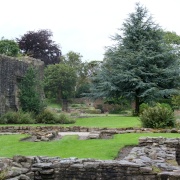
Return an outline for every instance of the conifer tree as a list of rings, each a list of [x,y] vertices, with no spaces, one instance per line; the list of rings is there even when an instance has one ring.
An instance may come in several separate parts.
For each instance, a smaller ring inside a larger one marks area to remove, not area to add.
[[[21,82],[19,87],[20,89],[20,93],[19,98],[22,110],[26,112],[33,112],[37,114],[42,110],[43,106],[42,98],[41,98],[40,94],[37,89],[38,89],[38,86],[40,86],[40,82],[38,80],[37,75],[37,71],[33,67],[29,67],[24,77]]]
[[[117,33],[113,38],[117,43],[113,46],[108,48],[106,52],[103,65],[101,71],[94,77],[91,96],[96,97],[108,97],[117,98],[121,97],[133,100],[135,103],[135,112],[139,114],[139,107],[141,103],[149,101],[158,101],[158,98],[168,98],[170,95],[178,93],[178,89],[180,80],[180,73],[178,57],[171,47],[165,43],[163,36],[163,30],[158,25],[154,23],[146,8],[145,8],[139,4],[136,4],[135,12],[130,14],[128,19],[123,24],[123,28],[121,29],[122,35]]]

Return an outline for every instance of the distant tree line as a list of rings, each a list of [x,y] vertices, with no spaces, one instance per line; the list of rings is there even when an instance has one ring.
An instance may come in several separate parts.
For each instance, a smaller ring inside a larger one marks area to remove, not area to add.
[[[160,28],[158,24],[154,23],[152,17],[149,15],[148,10],[139,4],[136,3],[135,12],[130,14],[123,24],[119,34],[116,34],[113,38],[116,44],[106,49],[105,55],[103,61],[97,61],[83,62],[81,54],[77,52],[70,51],[65,55],[63,56],[59,45],[52,40],[53,33],[49,30],[29,31],[20,37],[13,40],[9,40],[2,38],[0,41],[0,53],[10,56],[29,56],[43,61],[45,65],[44,89],[47,98],[53,98],[57,100],[57,102],[67,102],[70,98],[86,96],[93,98],[103,98],[106,102],[120,104],[119,102],[126,101],[135,102],[135,112],[137,115],[141,104],[147,102],[158,102],[166,99],[178,99],[179,91],[180,75],[179,60],[180,36],[173,32],[165,31]]]

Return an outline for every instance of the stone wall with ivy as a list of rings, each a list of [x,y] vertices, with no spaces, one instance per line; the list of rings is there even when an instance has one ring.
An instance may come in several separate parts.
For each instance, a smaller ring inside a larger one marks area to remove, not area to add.
[[[26,73],[28,67],[33,66],[37,68],[39,73],[39,78],[42,79],[43,77],[44,64],[42,61],[28,57],[15,58],[3,55],[0,55],[0,115],[4,114],[6,112],[11,109],[13,110],[17,110],[19,109],[19,105],[18,94],[19,90],[18,85]]]

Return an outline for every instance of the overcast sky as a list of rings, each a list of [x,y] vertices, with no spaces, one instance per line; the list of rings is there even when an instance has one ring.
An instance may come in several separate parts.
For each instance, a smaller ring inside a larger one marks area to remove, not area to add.
[[[53,40],[60,45],[63,55],[70,51],[78,52],[82,55],[84,61],[98,60],[102,60],[105,50],[105,46],[110,46],[112,42],[109,37],[118,32],[117,29],[122,27],[122,24],[128,16],[129,13],[134,12],[135,5],[136,1],[145,6],[153,17],[155,22],[159,24],[164,30],[174,31],[180,36],[180,25],[179,21],[180,15],[180,0],[0,0],[0,4],[1,8],[0,13],[0,36],[9,39],[14,39],[21,36],[29,30],[50,29],[53,33]]]

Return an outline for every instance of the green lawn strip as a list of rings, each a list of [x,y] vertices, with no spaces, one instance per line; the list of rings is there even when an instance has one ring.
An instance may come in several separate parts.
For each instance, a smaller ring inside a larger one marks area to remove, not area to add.
[[[0,136],[0,157],[11,157],[15,155],[36,156],[57,156],[63,158],[71,157],[86,158],[102,159],[103,160],[114,159],[117,155],[120,149],[128,145],[137,145],[139,137],[160,137],[158,136],[167,137],[180,137],[180,134],[170,133],[131,133],[127,134],[123,134],[115,135],[113,139],[107,139],[85,140],[78,140],[76,136],[66,136],[60,140],[48,142],[35,142],[19,141],[20,138],[26,137],[26,135],[6,135]]]
[[[141,127],[141,123],[138,117],[114,116],[109,116],[105,117],[94,117],[82,118],[78,118],[74,124],[15,124],[3,125],[5,124],[0,125],[1,126],[65,126],[63,127],[70,126],[76,126],[93,127],[98,127],[117,128],[134,127]]]
[[[110,117],[106,116],[108,117],[97,117],[81,118],[77,119],[76,123],[74,125],[78,126],[93,127],[99,127],[116,128],[133,127],[140,127],[141,125],[141,123],[138,117],[132,117],[116,116]]]

